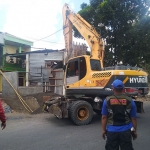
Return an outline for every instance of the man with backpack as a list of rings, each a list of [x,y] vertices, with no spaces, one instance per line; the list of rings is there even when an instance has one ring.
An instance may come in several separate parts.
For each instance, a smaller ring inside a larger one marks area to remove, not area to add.
[[[136,106],[134,102],[131,97],[129,97],[125,94],[123,93],[124,85],[122,81],[117,79],[112,83],[112,86],[114,95],[106,97],[106,98],[103,103],[102,112],[102,120],[101,118],[102,124],[102,136],[104,140],[107,137],[105,148],[107,150],[119,150],[119,146],[122,150],[133,150],[132,139],[132,137],[134,141],[137,137],[136,128],[137,130],[136,111]]]

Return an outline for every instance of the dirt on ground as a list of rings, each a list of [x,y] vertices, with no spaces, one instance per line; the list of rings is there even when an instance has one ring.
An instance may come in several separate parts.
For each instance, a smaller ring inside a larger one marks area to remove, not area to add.
[[[12,105],[13,106],[14,101],[11,101],[11,105],[8,104],[2,97],[1,93],[0,95],[0,99],[2,102],[5,113],[25,113],[24,111],[20,112],[21,111],[18,112],[16,108],[16,111],[14,107],[13,109],[11,106]],[[40,107],[31,114],[39,114],[44,112],[42,110],[43,104],[44,103],[42,99],[42,95],[41,94],[37,94],[36,96],[38,104],[39,102]],[[145,97],[140,97],[136,98],[136,101],[141,101],[142,102],[146,101],[150,101],[150,95],[146,95]],[[48,96],[52,97],[59,96],[57,94],[53,93],[47,93],[47,95],[50,95]],[[17,104],[21,106],[20,107],[23,107],[22,104]],[[16,106],[18,107],[20,106]]]
[[[2,102],[2,103],[5,113],[12,113],[16,112],[23,113],[27,113],[28,115],[28,111],[26,111],[24,107],[17,97],[17,96],[13,98],[14,97],[5,98],[7,97],[3,98],[1,93],[0,95],[0,99]],[[58,96],[58,94],[52,93],[40,93],[31,95],[30,96],[34,97],[39,106],[39,108],[38,108],[35,110],[34,110],[32,114],[38,114],[43,112],[42,110],[44,102],[43,100],[43,96],[48,96],[53,97]],[[25,97],[21,97],[24,99],[25,101]],[[33,104],[31,103],[29,104],[34,105],[34,102]]]

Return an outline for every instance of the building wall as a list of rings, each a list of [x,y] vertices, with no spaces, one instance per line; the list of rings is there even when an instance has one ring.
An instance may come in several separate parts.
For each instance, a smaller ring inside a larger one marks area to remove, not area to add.
[[[19,43],[18,46],[6,45],[3,47],[4,46],[0,46],[0,67],[2,66],[3,58],[2,60],[3,55],[7,53],[10,54],[16,54],[18,49],[19,49]],[[19,58],[18,61],[15,57],[13,58],[14,64],[10,64],[12,66],[9,66],[9,70],[10,72],[12,69],[12,68],[16,68],[14,69],[13,70],[13,71],[15,70],[17,71],[24,70],[24,68],[22,68],[19,66],[16,66],[16,61],[17,63],[17,65],[18,65]],[[31,48],[27,48],[23,47],[21,48],[21,52],[27,52],[31,51]],[[0,93],[2,90],[2,78],[0,74]],[[8,62],[9,63],[10,59],[10,58],[11,57],[7,56],[4,61],[4,62]],[[25,76],[24,74],[23,81],[23,85],[25,85]],[[6,65],[5,65],[5,69],[3,67],[4,70],[3,71],[9,71],[7,70],[5,70],[6,69]],[[19,67],[22,69],[17,69]]]
[[[17,53],[17,51],[19,48],[20,47],[16,46],[5,45],[4,48],[4,54],[8,53],[9,54],[13,54]],[[22,48],[22,52],[28,52],[32,49],[29,48]],[[6,61],[9,61],[10,57],[8,57],[10,56],[6,57]],[[13,58],[13,59],[16,64],[16,58]]]
[[[18,47],[14,46],[5,45],[4,48],[4,54],[9,53],[7,54],[12,54],[16,53],[17,48]]]
[[[50,68],[46,68],[46,61],[50,60],[51,61],[63,61],[64,53],[62,52],[51,52],[46,54],[44,53],[30,53],[29,56],[29,69],[30,67],[29,73],[30,71],[29,78],[30,82],[42,82],[42,78],[43,80],[43,81],[47,82],[52,75],[49,73],[51,73]]]
[[[25,108],[23,104],[22,105],[22,101],[25,101],[33,111],[39,108],[40,107],[39,104],[40,104],[42,108],[43,101],[42,98],[43,98],[41,92],[42,94],[42,87],[19,87],[18,84],[19,84],[18,79],[19,75],[18,72],[5,72],[4,74],[7,79],[8,79],[12,86],[7,82],[5,78],[2,78],[3,87],[2,90],[2,96],[5,102],[14,110],[18,112],[28,112]],[[20,94],[19,98],[17,95],[15,91],[16,91]],[[13,85],[14,89],[12,87]],[[33,95],[34,93],[34,97]],[[21,99],[20,97],[21,95]]]
[[[12,96],[12,97],[16,95],[13,89],[5,79],[6,78],[3,78],[2,83],[2,87],[3,91],[2,89],[2,94],[5,96]],[[5,72],[4,74],[6,77],[8,79],[15,89],[19,88],[18,87],[18,73],[16,72]]]
[[[30,52],[31,50],[31,48],[22,48],[22,52]]]
[[[7,54],[5,53],[11,54],[15,54],[17,49],[17,47],[13,46],[5,45],[4,48],[4,53],[2,54]],[[8,57],[10,56],[6,57],[5,61],[9,61],[10,57]],[[14,57],[14,61],[16,64],[16,59]]]
[[[44,53],[30,53],[29,56],[29,78],[30,86],[44,86],[43,91],[46,92],[50,91],[50,92],[62,95],[63,93],[63,70],[61,66],[58,70],[58,67],[57,69],[52,67],[53,62],[63,62],[64,60],[64,52],[51,52],[46,54]]]

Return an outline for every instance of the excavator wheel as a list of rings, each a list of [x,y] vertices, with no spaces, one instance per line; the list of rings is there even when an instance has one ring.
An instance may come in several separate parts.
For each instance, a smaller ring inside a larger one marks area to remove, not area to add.
[[[69,116],[72,121],[77,125],[85,125],[89,124],[92,120],[93,116],[93,111],[92,107],[88,102],[84,101],[73,101],[68,110],[69,112]]]

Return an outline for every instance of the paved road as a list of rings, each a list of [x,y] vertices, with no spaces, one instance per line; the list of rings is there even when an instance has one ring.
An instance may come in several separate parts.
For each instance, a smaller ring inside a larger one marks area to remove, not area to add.
[[[76,126],[67,119],[60,120],[49,114],[27,115],[21,114],[17,114],[7,114],[7,127],[4,131],[0,130],[0,150],[104,150],[105,141],[101,137],[101,129],[100,116],[95,115],[92,124],[84,126]],[[150,102],[145,102],[144,105],[145,110],[145,114],[138,114],[138,139],[132,143],[134,143],[135,150],[150,150]]]

